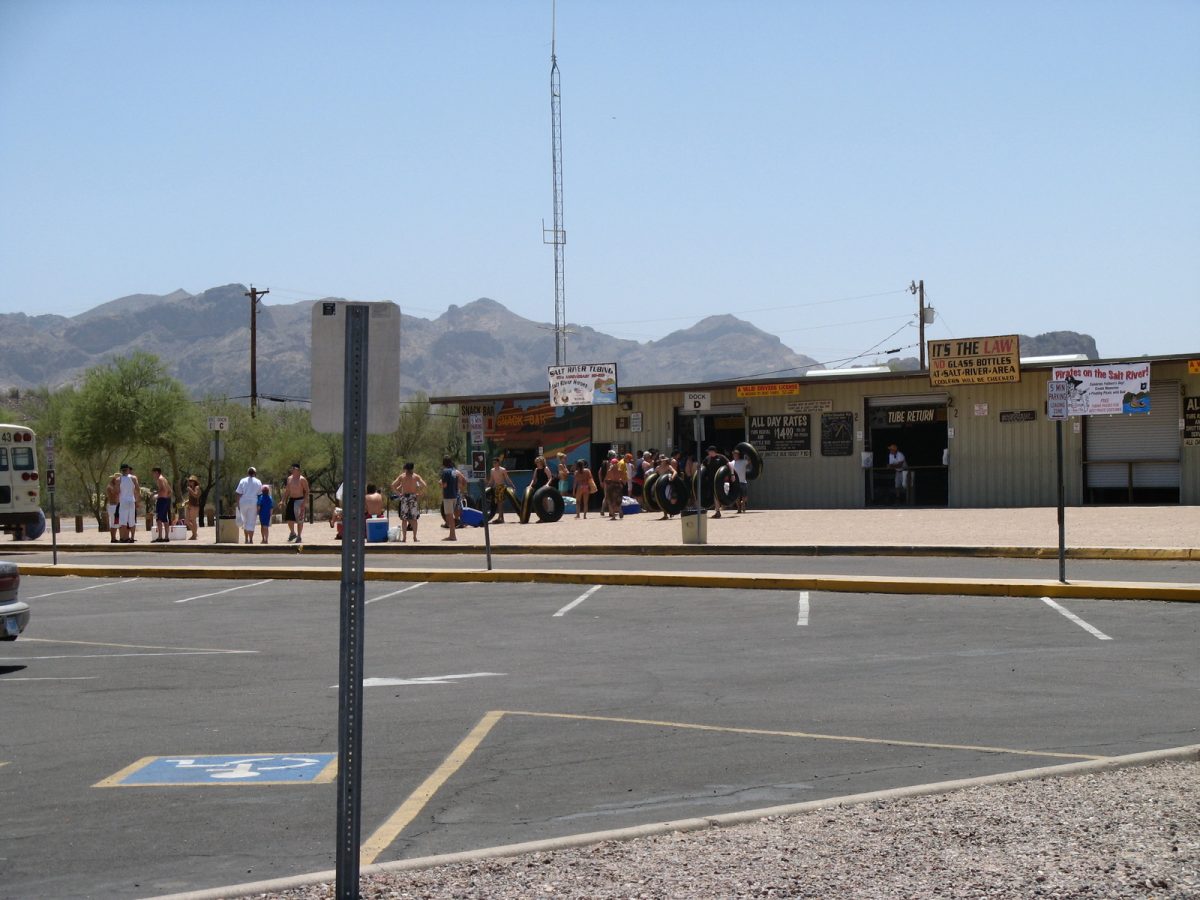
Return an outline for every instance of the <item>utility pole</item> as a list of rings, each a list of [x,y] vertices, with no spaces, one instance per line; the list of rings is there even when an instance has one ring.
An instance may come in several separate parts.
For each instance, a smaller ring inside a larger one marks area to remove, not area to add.
[[[256,348],[257,316],[257,307],[261,297],[269,294],[269,289],[256,290],[252,283],[250,291],[244,293],[250,300],[250,402],[251,416],[255,416],[257,405]]]
[[[923,372],[926,368],[926,350],[925,335],[926,315],[924,283],[923,279],[918,282],[910,283],[910,292],[918,296],[919,300],[918,315],[919,337],[919,369]]]

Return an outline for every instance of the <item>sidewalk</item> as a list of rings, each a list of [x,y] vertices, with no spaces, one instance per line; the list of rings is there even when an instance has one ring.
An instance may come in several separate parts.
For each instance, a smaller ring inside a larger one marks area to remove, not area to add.
[[[1057,511],[1054,507],[996,509],[958,509],[752,510],[741,516],[726,510],[720,519],[707,518],[707,546],[753,552],[753,548],[875,547],[950,548],[1035,548],[1056,551],[1058,544]],[[1133,548],[1190,551],[1192,558],[1200,559],[1200,506],[1090,506],[1065,509],[1067,548]],[[510,512],[505,524],[489,526],[491,544],[496,549],[521,545],[536,553],[539,547],[605,548],[615,553],[638,553],[640,548],[683,546],[683,531],[679,517],[664,521],[655,513],[632,514],[615,521],[591,512],[586,520],[567,516],[555,523],[531,522],[523,526]],[[63,520],[57,543],[65,549],[81,549],[82,545],[129,550],[128,545],[110,545],[108,535],[86,521],[83,533],[74,532],[74,518]],[[388,544],[397,550],[442,546],[447,533],[434,513],[423,513],[418,526],[419,544]],[[199,540],[182,544],[150,544],[151,532],[138,531],[138,550],[169,552],[183,546],[211,548],[215,541],[212,527],[201,529]],[[333,547],[339,545],[327,521],[304,526],[305,547]],[[483,527],[459,528],[458,543],[461,547],[484,547]],[[286,525],[274,525],[267,545],[273,549],[290,547]],[[51,540],[48,532],[31,545],[48,549]],[[0,541],[0,553],[22,545]],[[390,525],[399,524],[393,511]]]

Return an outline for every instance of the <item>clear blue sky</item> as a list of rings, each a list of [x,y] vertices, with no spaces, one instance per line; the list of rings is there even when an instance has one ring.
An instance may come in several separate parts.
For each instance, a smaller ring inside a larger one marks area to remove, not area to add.
[[[1094,334],[1103,356],[1200,352],[1200,4],[1194,0],[1014,2],[768,2],[559,0],[556,47],[562,79],[567,319],[644,342],[721,311],[737,314],[819,360],[832,362],[871,348],[916,345],[915,300],[904,288],[921,278],[940,317],[929,338],[1070,329]],[[269,304],[330,296],[398,302],[407,313],[428,317],[486,295],[533,320],[553,322],[553,255],[540,230],[552,215],[549,100],[551,2],[247,2],[243,0],[0,0],[0,311],[72,315],[119,296],[244,283],[270,288]]]

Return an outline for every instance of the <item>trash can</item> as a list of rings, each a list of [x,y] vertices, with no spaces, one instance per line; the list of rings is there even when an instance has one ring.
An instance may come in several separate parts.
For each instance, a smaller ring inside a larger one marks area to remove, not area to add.
[[[707,516],[705,510],[686,509],[681,512],[683,543],[688,544],[707,544]]]
[[[217,543],[230,543],[235,544],[239,543],[241,537],[235,516],[223,516],[218,520],[217,539]]]

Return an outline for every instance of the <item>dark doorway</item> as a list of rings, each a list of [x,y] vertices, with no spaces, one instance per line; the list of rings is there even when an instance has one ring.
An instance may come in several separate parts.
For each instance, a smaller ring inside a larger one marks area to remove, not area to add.
[[[944,452],[948,446],[947,407],[943,405],[913,405],[900,406],[870,406],[867,413],[870,426],[868,450],[872,453],[871,467],[866,473],[867,505],[883,505],[947,506],[948,502],[948,468],[943,462]],[[905,456],[908,468],[908,490],[898,490],[895,481],[895,472],[888,467],[888,446],[894,442]]]

